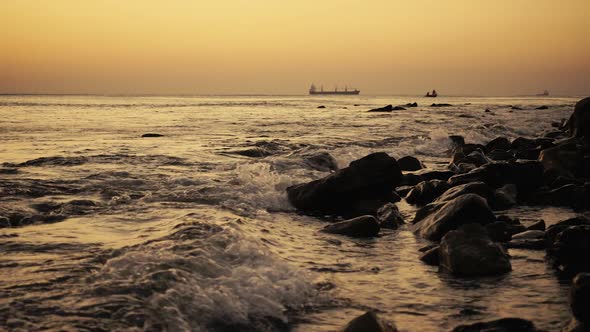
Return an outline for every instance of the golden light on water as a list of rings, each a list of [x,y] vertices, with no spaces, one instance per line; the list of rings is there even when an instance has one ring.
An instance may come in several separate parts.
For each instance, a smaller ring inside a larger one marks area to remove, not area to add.
[[[3,46],[0,55],[0,93],[244,93],[304,93],[311,82],[327,84],[354,85],[367,94],[420,94],[434,87],[449,94],[527,94],[549,89],[554,94],[584,94],[590,84],[590,41],[587,37],[590,24],[585,16],[590,10],[590,2],[583,0],[558,1],[550,0],[492,1],[327,1],[190,1],[186,0],[104,1],[84,1],[66,0],[44,1],[5,1],[0,4],[0,34]]]

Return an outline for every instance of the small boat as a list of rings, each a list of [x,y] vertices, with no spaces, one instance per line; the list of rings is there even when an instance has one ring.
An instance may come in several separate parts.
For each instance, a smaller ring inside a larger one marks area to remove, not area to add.
[[[426,93],[425,97],[437,97],[437,93],[436,90],[433,89],[432,93],[428,92]]]
[[[357,89],[351,90],[349,90],[346,86],[344,91],[340,90],[340,92],[337,87],[332,91],[324,91],[323,89],[323,85],[318,91],[316,88],[314,84],[312,84],[309,90],[309,94],[312,95],[358,95],[361,91]]]

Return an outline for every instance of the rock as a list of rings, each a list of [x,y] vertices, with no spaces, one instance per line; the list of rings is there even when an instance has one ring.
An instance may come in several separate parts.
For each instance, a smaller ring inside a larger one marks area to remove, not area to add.
[[[388,105],[381,108],[377,108],[369,110],[368,112],[391,112],[393,111],[393,107],[392,105]]]
[[[545,233],[544,231],[536,230],[526,230],[528,231],[521,232],[513,235],[512,238],[513,240],[522,239],[536,239],[545,238]]]
[[[401,184],[407,186],[414,186],[418,184],[423,181],[424,181],[422,177],[419,175],[412,173],[408,173],[403,175]]]
[[[162,137],[165,135],[154,133],[147,133],[140,136],[143,138],[151,138]]]
[[[401,197],[405,197],[413,188],[413,186],[400,186],[396,188],[396,193]]]
[[[487,108],[483,111],[486,113],[491,113],[491,110]]]
[[[305,163],[312,168],[319,171],[334,171],[338,170],[338,166],[337,162],[333,156],[326,152],[320,152],[304,157]]]
[[[548,244],[552,244],[556,239],[557,235],[566,229],[572,226],[590,226],[590,218],[582,216],[578,216],[576,217],[561,221],[548,227],[545,233],[545,237],[548,243]]]
[[[574,109],[574,112],[568,121],[569,130],[573,137],[584,138],[586,142],[590,141],[590,96],[577,102]]]
[[[397,229],[404,224],[404,220],[398,208],[395,204],[391,203],[387,203],[378,210],[376,216],[381,228]]]
[[[511,147],[511,142],[505,137],[498,137],[496,138],[485,145],[484,151],[487,153],[497,149],[500,150],[509,150]]]
[[[453,135],[449,136],[449,138],[451,141],[453,146],[456,147],[460,147],[464,145],[465,145],[465,140],[463,136],[457,135]]]
[[[436,247],[431,248],[423,253],[420,257],[420,260],[428,265],[434,266],[438,266],[440,262],[439,259],[439,246],[434,246]]]
[[[375,213],[378,208],[393,200],[395,187],[401,183],[402,175],[395,159],[384,153],[374,153],[352,162],[349,166],[339,170],[321,179],[307,183],[291,186],[287,188],[288,199],[293,206],[301,211],[309,213],[332,214],[346,216],[356,216]],[[358,205],[367,201],[374,202],[375,211],[367,211]]]
[[[437,198],[436,198],[435,202],[447,202],[452,200],[460,196],[467,194],[476,194],[484,198],[489,202],[494,196],[494,191],[486,184],[482,182],[472,182],[450,188]]]
[[[273,154],[273,153],[263,148],[258,147],[254,147],[249,149],[233,151],[230,153],[248,157],[257,158],[261,158],[269,156]]]
[[[449,107],[453,105],[446,103],[445,103],[434,103],[430,106],[433,107]]]
[[[424,166],[417,158],[410,156],[406,156],[397,160],[399,166],[402,171],[416,171],[424,168]]]
[[[582,272],[590,272],[590,255],[587,254],[590,252],[590,225],[579,225],[577,226],[569,226],[557,234],[552,242],[547,242],[547,252],[553,259],[554,266],[567,276]],[[551,227],[547,230],[546,236],[546,240],[552,236]]]
[[[367,216],[362,216],[348,220],[337,222],[326,226],[320,231],[327,233],[335,234],[344,235],[352,237],[372,237],[377,236],[380,230],[379,222],[374,217],[370,215],[365,215]]]
[[[483,225],[491,223],[496,220],[485,199],[478,195],[474,194],[465,194],[449,201],[431,210],[426,212],[424,217],[415,224],[415,231],[421,236],[429,240],[436,241],[440,240],[447,232],[456,229],[465,224],[474,223],[478,223]]]
[[[451,332],[542,332],[535,328],[534,324],[530,321],[524,319],[516,318],[504,318],[486,322],[479,322],[474,324],[466,325],[461,325],[454,328]]]
[[[491,239],[495,242],[500,242],[505,243],[511,240],[513,235],[520,233],[526,230],[524,226],[519,224],[510,224],[504,221],[499,220],[492,223],[485,225],[486,230]]]
[[[493,242],[488,236],[484,227],[478,224],[466,224],[455,230],[450,231],[442,238],[439,251],[440,255],[440,267],[442,271],[450,272],[455,275],[468,277],[475,276],[481,276],[502,274],[511,271],[511,266],[508,255],[501,246]]]
[[[540,110],[544,110],[549,108],[548,106],[544,105],[538,107],[535,109]]]
[[[546,243],[544,239],[516,239],[508,242],[506,246],[508,247],[506,248],[517,249],[521,249],[540,250],[545,249],[546,245]]]
[[[432,180],[428,181],[424,181],[415,186],[407,195],[405,199],[409,204],[418,205],[424,205],[430,203],[439,196],[449,189],[449,185],[446,181],[436,180]]]
[[[316,108],[320,109],[323,109],[327,108],[323,105],[321,105]]]
[[[578,141],[569,139],[562,143],[553,147],[545,149],[540,152],[539,159],[543,166],[546,174],[551,173],[570,178],[578,177],[584,173],[584,154],[578,147]]]
[[[373,312],[366,312],[366,313],[350,321],[342,330],[342,332],[396,332],[398,331],[396,327],[393,323],[385,321],[380,318]]]
[[[412,102],[414,103],[408,103],[403,106],[410,107],[416,107],[418,106],[417,102]]]
[[[447,181],[451,176],[455,175],[455,173],[451,171],[435,171],[424,169],[421,170],[415,173],[417,175],[424,181],[437,180]]]
[[[556,189],[548,190],[544,190],[536,193],[531,202],[536,204],[543,205],[562,206],[566,206],[581,210],[590,208],[590,185],[582,185],[568,184]]]
[[[575,276],[572,283],[572,287],[570,292],[570,296],[569,300],[571,309],[574,316],[579,322],[586,324],[590,324],[590,273],[580,273]]]
[[[509,208],[517,204],[517,187],[513,184],[507,184],[497,189],[494,193],[494,197],[493,202],[490,202],[494,209],[499,210],[504,210]]]
[[[538,188],[543,184],[543,166],[537,161],[519,161],[515,162],[500,162],[490,163],[477,168],[465,174],[459,174],[454,176],[449,179],[451,186],[454,186],[466,183],[478,181],[484,182],[494,188],[498,188],[506,184],[515,184],[519,193],[527,194],[532,192]]]
[[[401,110],[405,110],[407,109],[401,106],[396,106],[391,110],[396,111]]]
[[[544,220],[543,221],[542,219],[537,222],[527,227],[527,230],[538,230],[545,231],[546,227]]]
[[[494,161],[515,161],[516,157],[511,153],[507,151],[495,149],[486,154],[488,158]]]
[[[517,106],[512,106],[511,109],[514,110],[522,110],[522,108]]]
[[[18,173],[18,169],[16,168],[0,168],[0,174],[16,174]]]

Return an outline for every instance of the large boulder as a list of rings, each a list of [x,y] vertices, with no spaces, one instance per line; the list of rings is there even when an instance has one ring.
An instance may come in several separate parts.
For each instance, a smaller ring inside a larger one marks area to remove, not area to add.
[[[447,232],[454,230],[465,224],[476,223],[484,225],[494,222],[496,219],[494,214],[489,207],[485,199],[478,195],[474,194],[465,194],[442,204],[425,213],[426,215],[414,225],[415,231],[421,236],[429,240],[436,241],[440,240]]]
[[[367,216],[362,216],[348,220],[337,222],[326,226],[320,231],[327,233],[344,235],[352,237],[372,237],[377,236],[380,230],[380,225],[378,221],[374,217],[370,215],[365,215]]]
[[[394,332],[398,331],[396,327],[392,322],[388,322],[378,317],[374,312],[369,311],[364,314],[350,321],[341,331],[344,332]]]
[[[508,255],[501,245],[494,243],[489,237],[484,227],[478,224],[466,224],[456,230],[450,231],[443,237],[440,244],[439,253],[440,269],[458,276],[481,276],[502,274],[511,271],[511,266]]]
[[[542,205],[565,206],[580,210],[585,210],[590,209],[590,182],[584,185],[568,184],[555,189],[539,191],[530,199],[531,203]]]
[[[541,151],[539,159],[543,166],[546,174],[550,178],[548,182],[559,176],[570,178],[574,178],[583,174],[584,172],[584,155],[579,146],[579,141],[574,139],[569,139],[553,147]]]
[[[486,322],[480,322],[473,324],[465,325],[461,325],[454,328],[451,332],[541,332],[534,325],[532,322],[524,319],[516,318],[504,318]]]
[[[574,108],[574,112],[569,119],[568,124],[569,130],[572,136],[577,137],[584,137],[586,141],[590,140],[590,96],[577,102]]]
[[[485,145],[485,147],[484,152],[488,153],[494,150],[509,150],[511,146],[511,142],[505,137],[497,137],[497,138],[491,141]]]
[[[435,200],[435,202],[447,202],[452,200],[460,196],[467,194],[476,194],[484,198],[489,201],[493,198],[494,194],[494,190],[489,186],[483,182],[473,182],[455,186],[451,188],[446,191]]]
[[[501,162],[489,163],[464,174],[455,175],[448,180],[452,186],[479,181],[484,182],[494,188],[498,188],[506,184],[515,184],[519,193],[528,193],[532,192],[538,188],[543,184],[543,167],[539,161],[519,161],[515,162]]]
[[[382,152],[371,154],[353,162],[347,167],[337,171],[321,179],[307,183],[291,186],[287,188],[288,199],[295,208],[307,213],[313,213],[339,215],[351,217],[366,214],[374,214],[379,207],[394,200],[394,189],[402,181],[402,175],[395,159]]]
[[[555,234],[551,226],[546,232],[547,248],[548,254],[552,257],[555,267],[567,276],[580,272],[590,272],[590,245],[590,224],[582,224],[574,226],[569,226]]]
[[[418,205],[424,205],[430,203],[435,199],[448,190],[450,186],[446,181],[438,180],[432,180],[428,181],[424,181],[415,186],[407,195],[405,199],[409,204]]]
[[[570,305],[572,312],[574,316],[578,321],[590,326],[590,273],[579,273],[573,280],[572,287],[570,293]]]

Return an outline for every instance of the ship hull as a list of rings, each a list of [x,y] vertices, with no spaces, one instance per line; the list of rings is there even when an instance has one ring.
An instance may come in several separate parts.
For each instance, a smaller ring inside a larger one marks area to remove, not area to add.
[[[314,91],[316,92],[310,91],[309,94],[312,95],[357,95],[361,92],[358,90],[354,90],[356,91]]]

